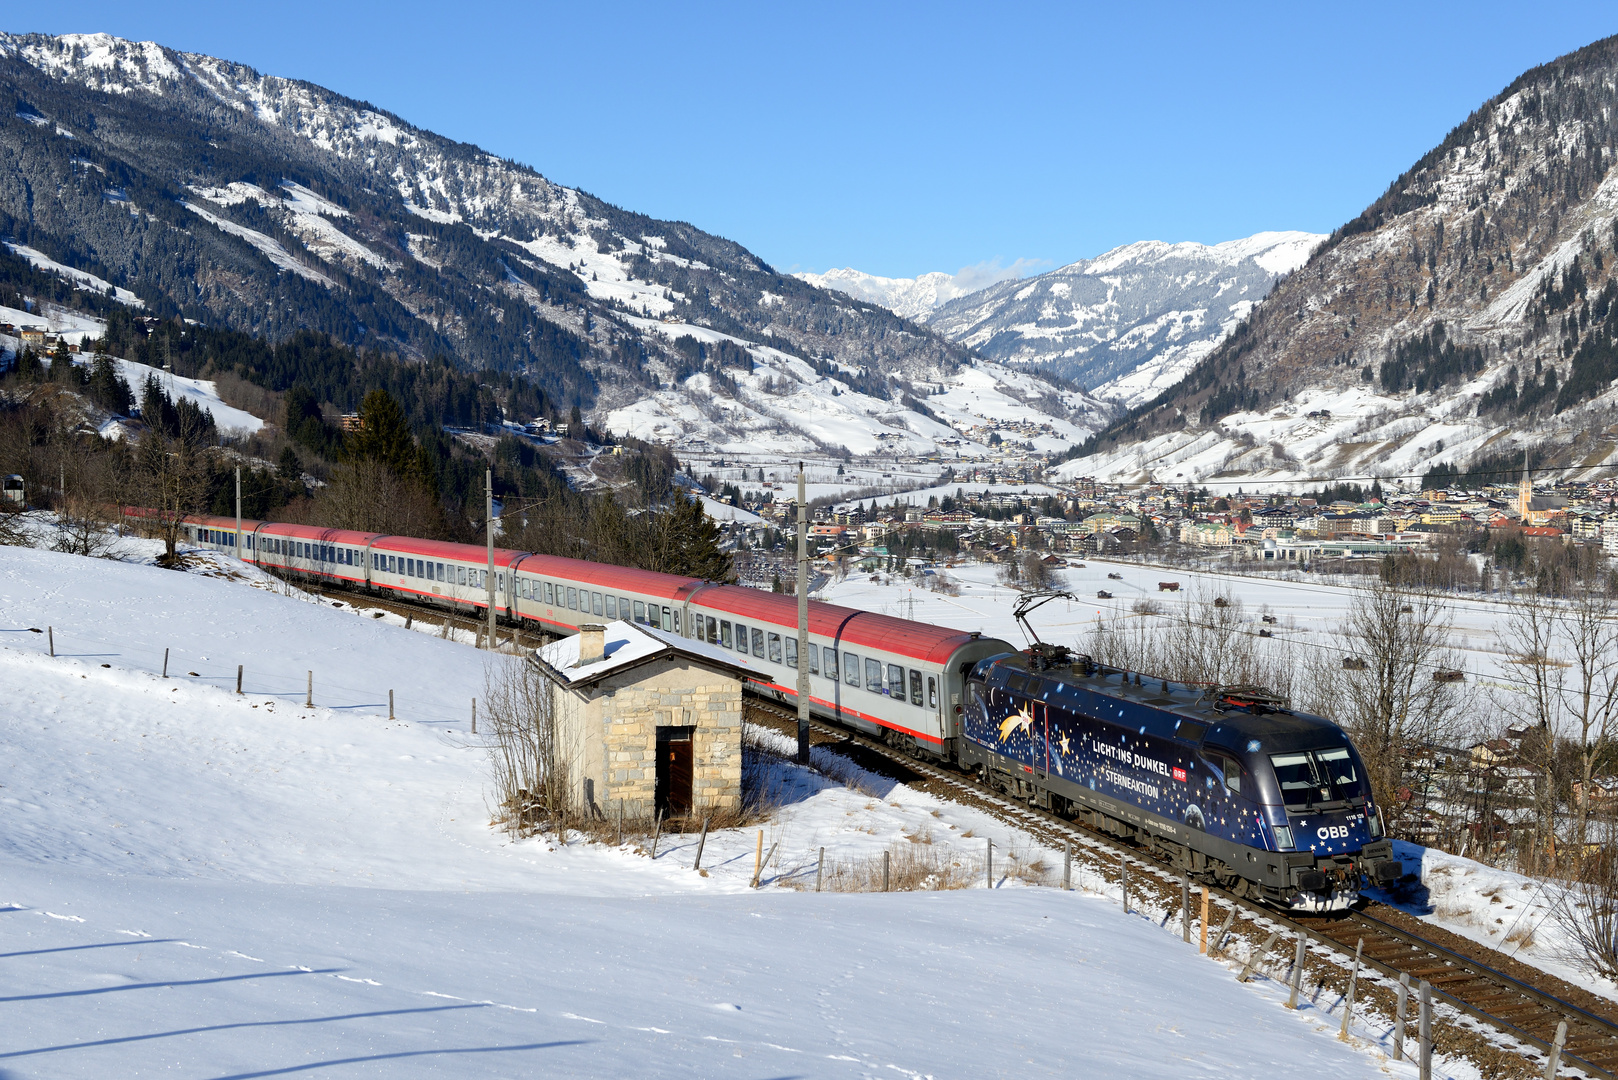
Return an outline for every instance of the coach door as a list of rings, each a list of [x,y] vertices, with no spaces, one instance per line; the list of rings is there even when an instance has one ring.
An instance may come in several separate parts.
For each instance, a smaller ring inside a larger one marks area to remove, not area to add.
[[[688,815],[692,809],[693,793],[693,727],[657,727],[657,742],[656,807],[670,817]]]

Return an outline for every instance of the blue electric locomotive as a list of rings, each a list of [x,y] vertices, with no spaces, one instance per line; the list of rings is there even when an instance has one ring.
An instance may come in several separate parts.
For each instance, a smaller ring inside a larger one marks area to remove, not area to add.
[[[1324,718],[1292,711],[1281,700],[1251,687],[1193,687],[1102,668],[1060,646],[1037,644],[1027,652],[1002,654],[981,660],[968,676],[957,759],[992,786],[1144,845],[1200,878],[1246,895],[1293,908],[1326,912],[1347,907],[1357,900],[1362,877],[1389,886],[1403,873],[1382,830],[1361,760],[1344,731]]]

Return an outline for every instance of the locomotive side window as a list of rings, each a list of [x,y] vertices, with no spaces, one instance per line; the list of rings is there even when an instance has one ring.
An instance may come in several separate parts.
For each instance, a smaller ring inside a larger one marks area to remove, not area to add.
[[[902,703],[905,699],[905,674],[902,666],[889,664],[887,668],[887,693]]]
[[[938,705],[936,676],[928,676],[927,681],[928,708],[936,709]]]
[[[909,673],[909,685],[912,704],[919,706],[923,705],[922,684],[922,673],[913,669]]]
[[[845,682],[851,686],[860,686],[860,658],[852,652],[844,652],[842,657]]]
[[[769,633],[768,638],[768,658],[770,662],[778,664],[782,663],[783,651],[782,636],[777,633]],[[794,654],[792,666],[796,667],[796,658]],[[794,650],[797,642],[793,642]]]
[[[1241,794],[1241,770],[1240,763],[1234,759],[1226,757],[1221,760],[1224,771],[1224,781],[1226,785],[1233,793]]]
[[[866,658],[865,663],[865,682],[867,690],[876,693],[883,693],[882,665],[880,661],[872,658]]]

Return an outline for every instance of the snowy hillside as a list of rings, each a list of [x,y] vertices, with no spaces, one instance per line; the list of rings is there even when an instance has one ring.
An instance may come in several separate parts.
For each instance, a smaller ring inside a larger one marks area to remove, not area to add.
[[[923,320],[950,338],[1003,362],[1040,365],[1093,389],[1100,396],[1132,407],[1175,382],[1222,341],[1242,318],[1267,294],[1278,277],[1302,265],[1323,236],[1299,232],[1269,232],[1219,244],[1139,242],[1025,280],[1004,282],[941,305]]]
[[[654,862],[643,847],[508,840],[489,827],[481,754],[467,722],[485,658],[465,646],[250,584],[263,580],[220,559],[216,577],[7,548],[0,572],[0,736],[12,751],[0,759],[0,906],[8,936],[5,1070],[15,1076],[265,1075],[313,1070],[391,1076],[1020,1076],[1243,1077],[1268,1073],[1276,1059],[1316,1076],[1385,1076],[1379,1030],[1357,1024],[1355,1044],[1339,1043],[1329,997],[1290,1014],[1278,983],[1237,984],[1226,964],[1202,960],[1150,914],[1125,918],[1100,879],[1080,878],[1081,892],[1034,888],[850,895],[790,889],[818,847],[872,851],[922,834],[946,844],[988,836],[1015,852],[1017,838],[980,815],[892,785],[864,794],[790,770],[786,802],[769,831],[784,852],[759,891],[749,890],[753,833],[710,835],[703,876],[690,872],[693,837],[667,835]],[[307,669],[315,672],[315,708],[302,705]],[[27,627],[52,626],[58,656]],[[236,664],[245,665],[243,697],[233,693]],[[398,720],[387,719],[387,690],[396,691]],[[165,646],[171,678],[158,677]]]
[[[899,406],[909,383],[947,377],[969,360],[967,350],[887,310],[777,273],[743,246],[685,223],[652,219],[551,181],[537,170],[408,124],[395,115],[306,82],[265,74],[225,59],[104,35],[0,34],[0,89],[17,107],[0,111],[0,149],[19,182],[0,190],[0,211],[28,226],[28,247],[11,246],[34,265],[132,304],[278,340],[305,328],[408,359],[447,355],[467,367],[522,372],[557,402],[578,401],[593,422],[687,379],[694,365],[663,328],[677,324],[846,369]],[[662,419],[705,407],[702,395],[660,408]],[[752,422],[743,415],[726,436],[745,439]]]
[[[797,356],[692,324],[634,320],[649,334],[695,339],[706,347],[725,342],[738,350],[714,355],[750,358],[750,367],[717,365],[664,389],[639,393],[631,401],[606,413],[601,422],[606,431],[676,446],[683,456],[766,454],[835,454],[844,449],[855,455],[935,455],[982,459],[998,455],[987,443],[990,426],[1022,424],[1031,419],[1047,428],[1028,437],[1041,452],[1063,451],[1103,427],[1119,412],[1113,405],[1002,365],[978,362],[929,382],[911,384],[926,413],[890,397],[860,391],[857,369],[824,374]]]

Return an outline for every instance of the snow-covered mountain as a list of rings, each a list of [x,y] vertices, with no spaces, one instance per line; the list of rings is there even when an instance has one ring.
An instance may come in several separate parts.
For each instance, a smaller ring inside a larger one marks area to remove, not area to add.
[[[182,316],[279,340],[305,329],[411,360],[443,354],[468,367],[529,376],[560,413],[577,403],[594,423],[679,444],[696,432],[717,449],[767,444],[796,452],[842,447],[861,453],[922,432],[957,437],[915,403],[974,367],[968,350],[886,308],[776,272],[740,245],[685,223],[650,219],[548,179],[538,171],[411,125],[393,114],[303,81],[267,75],[228,60],[102,35],[0,35],[0,236],[37,265],[166,318]],[[1090,434],[1112,416],[1087,400],[1076,433]],[[1072,396],[1052,386],[1040,399],[1055,409]]]
[[[1302,269],[1285,277],[1237,330],[1169,391],[1122,419],[1092,444],[1094,453],[1065,465],[1073,474],[1187,483],[1215,478],[1387,477],[1416,482],[1440,466],[1484,467],[1496,479],[1511,480],[1529,450],[1536,466],[1567,468],[1570,475],[1607,480],[1618,457],[1618,389],[1618,157],[1618,42],[1608,38],[1527,72],[1469,116],[1392,184],[1380,198],[1321,245]]]
[[[1099,396],[1128,405],[1138,404],[1173,384],[1220,343],[1284,275],[1302,265],[1324,236],[1302,232],[1268,232],[1219,244],[1139,242],[1024,280],[1006,281],[945,303],[923,319],[948,337],[1005,363],[1038,365],[1091,388]]]
[[[831,270],[824,273],[801,272],[793,276],[817,287],[836,291],[886,308],[905,318],[924,321],[927,315],[943,304],[1005,280],[1019,278],[1028,263],[1025,259],[1008,266],[993,262],[963,268],[955,273],[930,272],[915,278],[888,278],[861,272],[851,267]]]

